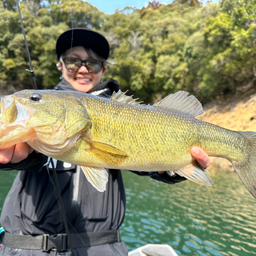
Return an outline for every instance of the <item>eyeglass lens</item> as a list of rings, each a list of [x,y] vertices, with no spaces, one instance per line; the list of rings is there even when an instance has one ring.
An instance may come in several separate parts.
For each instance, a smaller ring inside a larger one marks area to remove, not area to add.
[[[79,70],[83,64],[84,64],[89,73],[99,73],[102,69],[103,65],[102,62],[98,61],[84,60],[74,58],[70,58],[66,57],[68,58],[63,58],[64,63],[69,72],[75,72]]]

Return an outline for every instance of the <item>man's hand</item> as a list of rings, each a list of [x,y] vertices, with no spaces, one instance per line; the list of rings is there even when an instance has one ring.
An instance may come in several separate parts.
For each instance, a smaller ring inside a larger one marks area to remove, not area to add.
[[[207,168],[211,163],[209,156],[200,148],[198,147],[192,147],[190,151],[191,155],[196,159],[200,166],[204,167],[202,168]]]
[[[28,144],[24,142],[25,143],[19,143],[11,147],[1,150],[0,151],[0,164],[5,164],[9,163],[14,164],[19,162],[23,160],[28,157],[29,154],[33,152],[33,150]]]

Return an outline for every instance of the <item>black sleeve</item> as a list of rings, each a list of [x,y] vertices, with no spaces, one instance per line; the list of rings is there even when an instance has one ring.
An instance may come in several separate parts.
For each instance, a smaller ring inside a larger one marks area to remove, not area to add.
[[[182,177],[177,174],[176,175],[171,177],[172,176],[170,176],[165,172],[162,174],[157,173],[159,172],[149,172],[149,176],[153,179],[160,181],[165,183],[172,184],[178,183],[182,181],[187,180],[186,178]]]
[[[36,172],[40,172],[47,161],[48,157],[40,153],[36,153],[34,150],[27,158],[18,163],[14,164],[9,163],[7,164],[0,164],[0,170],[8,171],[11,170],[21,170],[28,171],[32,172],[32,171]]]
[[[165,171],[163,174],[159,174],[158,172],[146,172],[130,171],[138,175],[143,176],[149,176],[151,178],[165,183],[172,184],[178,183],[182,181],[187,180],[187,179],[178,175],[172,176],[173,177],[169,176]]]

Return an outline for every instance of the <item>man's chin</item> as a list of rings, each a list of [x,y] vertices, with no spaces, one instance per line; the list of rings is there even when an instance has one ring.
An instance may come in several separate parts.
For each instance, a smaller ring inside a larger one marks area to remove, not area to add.
[[[93,87],[92,83],[80,84],[82,83],[76,83],[74,86],[72,85],[75,89],[81,92],[85,92],[86,93],[90,92],[93,88]]]

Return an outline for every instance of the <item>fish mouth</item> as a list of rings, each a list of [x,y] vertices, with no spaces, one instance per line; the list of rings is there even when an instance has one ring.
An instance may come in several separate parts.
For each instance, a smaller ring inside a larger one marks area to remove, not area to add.
[[[14,95],[6,96],[1,98],[0,105],[0,150],[14,145],[21,142],[25,142],[30,139],[34,132],[31,128],[27,126],[28,121],[35,112],[35,109],[30,109],[24,104]]]
[[[5,96],[1,98],[0,116],[0,123],[3,124],[7,124],[11,123],[16,119],[17,115],[17,109],[15,105],[13,96]]]
[[[5,96],[1,98],[0,113],[0,124],[3,125],[7,125],[11,126],[16,125],[25,126],[25,125],[30,117],[34,114],[34,111],[28,111],[28,109],[16,99],[14,95],[8,95],[10,96]],[[27,114],[30,113],[29,115]]]
[[[9,96],[5,96],[1,98],[1,102],[0,105],[1,103],[0,107],[1,105],[0,110],[0,116],[13,102],[13,96],[11,95]]]

